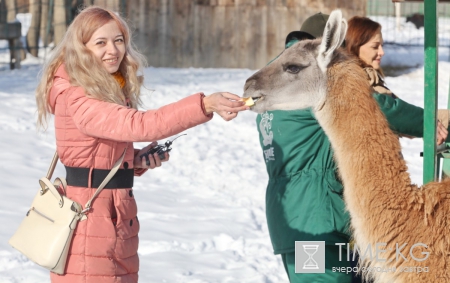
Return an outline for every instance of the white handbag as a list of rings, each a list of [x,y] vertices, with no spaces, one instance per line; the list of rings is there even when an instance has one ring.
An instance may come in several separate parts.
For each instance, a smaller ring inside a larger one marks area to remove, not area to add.
[[[59,193],[58,189],[65,191],[67,184],[64,178],[56,178],[53,184],[50,180],[59,158],[56,152],[53,159],[46,177],[39,179],[40,189],[34,198],[30,208],[26,214],[26,216],[13,236],[9,239],[9,244],[19,251],[32,261],[45,268],[57,274],[64,274],[69,249],[74,231],[79,221],[87,218],[86,213],[90,210],[92,201],[115,174],[119,168],[125,155],[126,148],[124,152],[116,162],[111,170],[100,185],[93,196],[86,204],[84,210],[80,204]]]

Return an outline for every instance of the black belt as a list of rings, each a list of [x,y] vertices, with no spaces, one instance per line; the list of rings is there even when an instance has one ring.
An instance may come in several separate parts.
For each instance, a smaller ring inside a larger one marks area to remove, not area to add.
[[[88,187],[88,184],[90,168],[85,168],[71,167],[65,166],[66,170],[66,178],[67,184],[71,186],[82,187]],[[133,188],[134,173],[134,169],[119,169],[104,188],[108,189],[123,188]],[[111,170],[105,169],[92,169],[91,180],[91,188],[98,188],[110,171]]]

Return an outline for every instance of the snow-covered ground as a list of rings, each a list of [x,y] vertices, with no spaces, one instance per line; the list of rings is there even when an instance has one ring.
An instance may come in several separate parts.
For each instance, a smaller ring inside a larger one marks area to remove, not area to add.
[[[217,116],[210,122],[187,131],[186,135],[175,141],[169,162],[135,180],[135,194],[139,210],[138,214],[141,226],[139,253],[141,261],[140,282],[236,283],[267,283],[288,282],[279,256],[273,255],[266,224],[264,196],[267,179],[262,153],[259,146],[255,120],[256,114],[252,112],[243,112],[234,121],[226,122]],[[0,283],[41,283],[50,282],[48,272],[33,263],[9,246],[8,241],[20,223],[38,187],[38,178],[44,176],[55,149],[54,131],[51,123],[46,133],[38,133],[35,128],[36,112],[34,92],[37,85],[41,59],[36,59],[29,55],[19,70],[10,70],[2,65],[0,69],[0,174],[1,186],[0,215]],[[175,69],[150,67],[145,70],[145,85],[143,98],[146,109],[156,108],[199,91],[209,94],[218,91],[228,91],[241,95],[245,80],[255,71],[244,69]],[[412,65],[412,71],[397,77],[386,77],[387,84],[398,96],[415,105],[423,106],[424,68]],[[423,145],[422,139],[402,139],[403,153],[408,165],[413,181],[420,184],[422,180],[422,160],[419,155]],[[439,106],[446,109],[450,69],[450,62],[439,62]],[[401,51],[387,46],[384,64],[393,63],[404,51],[409,53],[410,62],[423,62],[423,49]],[[8,62],[6,50],[0,53],[0,62]],[[54,176],[65,176],[63,168],[58,166]],[[6,46],[5,41],[0,41],[0,46]]]

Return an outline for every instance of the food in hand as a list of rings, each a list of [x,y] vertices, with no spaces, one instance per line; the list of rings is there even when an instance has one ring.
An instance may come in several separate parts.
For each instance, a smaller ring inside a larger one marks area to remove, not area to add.
[[[246,106],[250,106],[249,107],[254,105],[255,103],[255,101],[251,98],[253,97],[249,97],[245,98],[242,98],[242,101],[244,101]]]

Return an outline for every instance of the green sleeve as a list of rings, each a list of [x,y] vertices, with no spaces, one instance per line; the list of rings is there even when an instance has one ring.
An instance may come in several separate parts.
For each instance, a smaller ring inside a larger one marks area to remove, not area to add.
[[[418,107],[408,103],[398,98],[394,98],[388,95],[374,93],[373,96],[378,103],[382,111],[385,115],[389,123],[390,128],[395,132],[401,134],[417,137],[423,137],[423,118],[424,112],[423,108]]]

